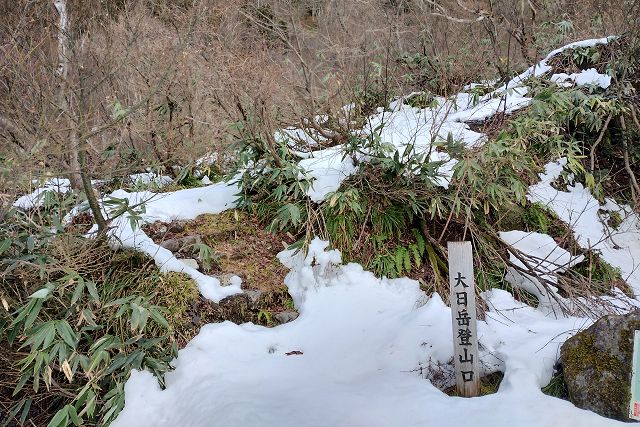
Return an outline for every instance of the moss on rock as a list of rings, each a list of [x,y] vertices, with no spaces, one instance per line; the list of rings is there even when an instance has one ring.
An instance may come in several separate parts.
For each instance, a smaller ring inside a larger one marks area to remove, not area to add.
[[[560,361],[570,400],[578,407],[590,410],[606,417],[622,420],[628,420],[631,369],[633,346],[633,332],[640,327],[640,310],[627,315],[617,316],[612,315],[603,317],[589,328],[566,341],[562,347]]]

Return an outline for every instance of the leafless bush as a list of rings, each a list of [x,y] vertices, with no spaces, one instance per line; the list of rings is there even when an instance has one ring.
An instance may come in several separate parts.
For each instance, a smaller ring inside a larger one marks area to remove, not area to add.
[[[526,1],[519,2],[495,1],[366,0],[350,2],[333,0],[301,0],[141,2],[129,0],[110,2],[68,0],[69,26],[65,33],[70,42],[69,69],[63,96],[73,111],[61,111],[59,67],[59,15],[53,2],[35,2],[24,0],[0,5],[4,23],[0,32],[0,139],[0,153],[22,168],[54,174],[74,172],[71,127],[85,129],[89,174],[101,177],[122,174],[152,166],[186,164],[208,151],[222,151],[228,144],[228,125],[238,120],[252,122],[264,133],[318,114],[340,115],[340,107],[362,97],[373,96],[367,102],[383,104],[395,95],[425,89],[445,94],[474,79],[505,76],[528,65],[552,46],[575,39],[618,32],[626,23],[631,3],[561,0],[552,2]],[[135,112],[116,122],[113,118],[139,104]]]

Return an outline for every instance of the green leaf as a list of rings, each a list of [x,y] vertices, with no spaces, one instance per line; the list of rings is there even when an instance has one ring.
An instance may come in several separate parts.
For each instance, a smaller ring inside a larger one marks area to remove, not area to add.
[[[77,303],[77,302],[80,298],[81,297],[85,287],[85,282],[83,281],[78,281],[71,299],[71,305],[73,305]]]
[[[24,405],[20,418],[20,425],[24,425],[27,418],[28,417],[31,406],[33,400],[30,398],[25,401],[24,400]]]
[[[117,121],[118,121],[126,117],[129,113],[129,109],[122,106],[122,104],[118,101],[116,101],[111,105],[112,109],[112,118]]]
[[[62,320],[57,322],[56,327],[58,334],[64,341],[70,347],[75,349],[77,341],[76,335],[66,320]]]
[[[46,326],[46,332],[42,345],[42,349],[48,349],[49,347],[52,343],[55,338],[55,323],[53,322],[49,322]]]
[[[29,309],[29,313],[25,321],[24,329],[28,329],[31,326],[38,316],[42,307],[44,300],[42,299],[35,299],[27,306]]]
[[[127,362],[127,358],[125,354],[121,352],[121,354],[116,355],[113,359],[111,364],[110,365],[104,373],[105,376],[110,375],[114,372],[122,368]]]
[[[404,258],[404,267],[406,271],[406,272],[410,272],[411,268],[411,262],[409,252],[405,249],[403,250]]]
[[[109,353],[103,350],[101,350],[93,354],[91,358],[91,362],[87,370],[87,372],[91,372],[98,367],[101,363],[109,360]]]
[[[89,280],[85,282],[90,295],[95,303],[99,303],[100,300],[99,295],[94,282],[90,280]]]
[[[42,288],[30,295],[28,298],[37,299],[42,299],[46,298],[49,294],[50,293],[50,289],[46,288]]]
[[[90,348],[90,352],[95,352],[99,350],[108,350],[120,347],[122,343],[120,338],[116,337],[112,335],[105,335],[93,343],[93,344]]]
[[[30,372],[26,371],[21,375],[20,379],[14,389],[12,396],[16,396],[21,390],[27,382],[32,376]]]
[[[132,331],[136,332],[139,328],[141,320],[141,313],[142,315],[140,308],[137,304],[133,303],[131,303],[131,316],[129,320],[130,326]]]
[[[11,246],[12,240],[8,238],[5,238],[0,245],[0,256],[3,253]]]
[[[417,245],[413,244],[409,247],[411,252],[413,255],[415,267],[419,269],[422,263],[422,259],[418,249]]]
[[[403,249],[405,249],[401,247],[396,250],[394,261],[395,259],[395,266],[397,274],[398,275],[402,274],[403,268]]]
[[[81,418],[78,415],[76,410],[74,406],[70,405],[66,405],[70,407],[69,408],[68,411],[71,422],[76,426],[80,426],[82,422]]]
[[[149,309],[150,313],[155,322],[162,326],[162,327],[166,329],[170,329],[170,326],[167,320],[160,312],[157,307],[153,307]]]
[[[66,405],[56,413],[47,426],[48,427],[65,427],[68,425],[69,417],[69,409],[70,405]]]

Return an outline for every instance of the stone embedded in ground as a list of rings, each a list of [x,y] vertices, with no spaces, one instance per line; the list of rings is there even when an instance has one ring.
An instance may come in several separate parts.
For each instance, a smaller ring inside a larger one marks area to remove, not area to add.
[[[185,221],[175,221],[170,224],[169,229],[174,233],[180,233],[184,231],[185,229]]]
[[[162,247],[172,252],[173,253],[177,252],[180,248],[180,243],[175,239],[168,239],[158,244]]]
[[[193,268],[197,270],[199,269],[199,265],[197,261],[197,260],[189,258],[180,259],[181,263],[182,262],[188,266]]]
[[[194,245],[201,243],[201,239],[199,235],[190,235],[175,239],[169,239],[162,241],[159,245],[164,248],[174,253],[182,251],[191,253],[198,252],[198,249]]]
[[[560,361],[570,400],[578,407],[592,411],[606,417],[624,421],[628,421],[634,331],[640,328],[640,309],[628,314],[604,316],[586,330],[579,333],[565,342],[561,349]]]
[[[297,312],[293,311],[286,311],[278,313],[273,317],[281,324],[282,324],[290,322],[296,319],[299,315]]]

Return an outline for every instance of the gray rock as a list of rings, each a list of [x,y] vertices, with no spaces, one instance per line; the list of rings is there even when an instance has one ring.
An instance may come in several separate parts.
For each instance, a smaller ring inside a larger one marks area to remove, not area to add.
[[[189,258],[183,258],[185,259],[180,259],[180,261],[188,266],[193,268],[197,270],[198,268],[199,270],[199,265],[197,261],[197,260]]]
[[[282,324],[290,322],[296,319],[299,315],[299,313],[292,311],[286,311],[278,313],[273,317],[281,324]]]
[[[193,245],[201,243],[201,239],[199,235],[190,235],[175,239],[168,239],[160,243],[160,246],[165,248],[169,250],[173,253],[186,250],[191,253],[198,251],[193,246]]]
[[[180,242],[175,239],[168,239],[160,243],[160,246],[172,252],[173,253],[177,252],[180,248],[181,247]]]
[[[181,238],[179,240],[183,247],[196,244],[201,243],[201,239],[200,235],[195,234],[193,235],[188,235]]]
[[[180,233],[184,231],[185,229],[185,222],[183,221],[175,221],[170,224],[170,230],[175,233]]]
[[[624,315],[612,315],[604,316],[586,330],[579,333],[565,342],[561,349],[560,361],[570,400],[578,407],[592,411],[609,418],[628,421],[634,331],[640,328],[640,310]]]

